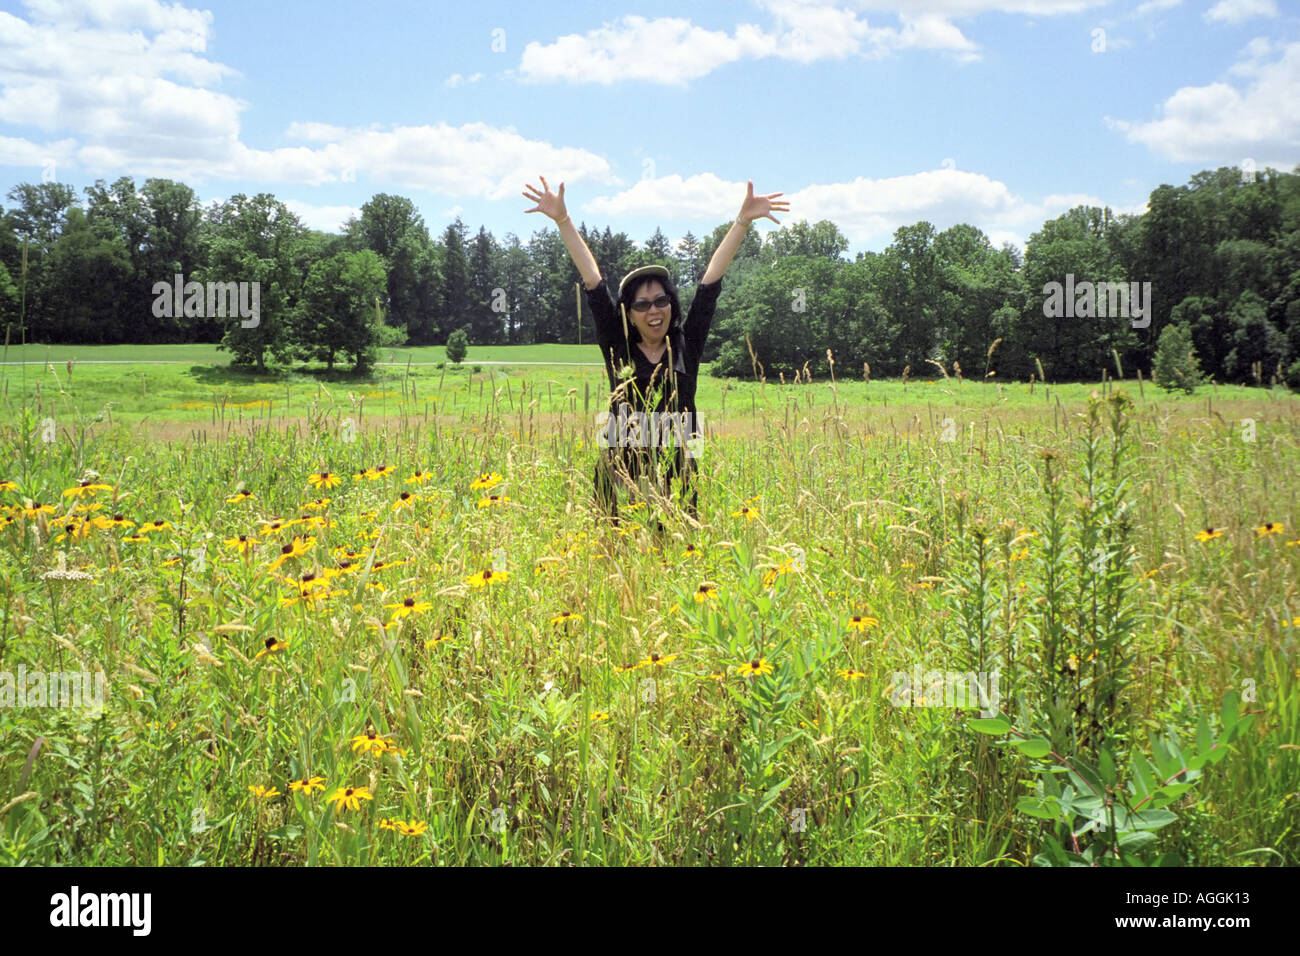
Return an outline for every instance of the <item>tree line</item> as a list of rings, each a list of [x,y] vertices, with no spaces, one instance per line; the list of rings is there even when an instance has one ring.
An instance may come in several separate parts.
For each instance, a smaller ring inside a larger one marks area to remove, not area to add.
[[[1189,335],[1204,373],[1222,381],[1300,384],[1300,175],[1270,169],[1248,174],[1226,167],[1195,174],[1185,186],[1159,185],[1142,215],[1114,215],[1108,208],[1078,207],[1043,224],[1027,241],[1023,256],[1011,244],[995,248],[983,231],[964,223],[939,232],[928,221],[900,227],[886,249],[846,258],[847,240],[832,221],[788,223],[762,238],[752,229],[728,270],[705,357],[722,376],[826,374],[828,348],[841,374],[934,376],[936,367],[972,378],[1094,380],[1106,369],[1149,372],[1160,332],[1172,323]],[[0,318],[9,341],[64,343],[220,343],[236,363],[261,369],[305,361],[367,369],[382,345],[442,345],[459,329],[471,345],[594,342],[594,329],[563,241],[553,227],[498,240],[484,227],[472,235],[459,216],[435,238],[409,198],[378,193],[336,234],[309,229],[273,194],[239,195],[202,209],[192,188],[172,180],[123,178],[86,187],[83,200],[66,184],[47,182],[14,186],[0,210]],[[687,310],[699,277],[731,223],[672,244],[660,229],[639,246],[625,233],[583,224],[578,228],[608,278],[653,261],[670,269]],[[261,308],[255,324],[213,311],[200,286],[258,282]],[[161,288],[196,283],[184,301]]]

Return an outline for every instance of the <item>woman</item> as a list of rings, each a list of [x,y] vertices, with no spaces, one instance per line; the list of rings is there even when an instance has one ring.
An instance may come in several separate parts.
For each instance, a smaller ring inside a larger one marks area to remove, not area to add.
[[[658,457],[645,445],[658,444],[661,434],[671,433],[675,447],[658,487],[669,497],[671,479],[677,476],[692,519],[698,520],[694,443],[685,448],[683,438],[698,438],[695,397],[699,364],[724,275],[753,220],[764,216],[777,222],[771,211],[788,211],[788,201],[774,201],[781,193],[755,197],[751,180],[738,216],[710,259],[684,323],[675,287],[666,268],[646,265],[632,271],[621,281],[617,304],[590,251],[565,210],[563,181],[555,194],[542,176],[543,191],[527,183],[523,196],[537,204],[526,213],[541,212],[554,220],[585,286],[611,388],[610,424],[619,423],[596,466],[595,484],[597,504],[618,523],[615,473],[631,488],[642,473],[654,477]],[[630,419],[639,425],[640,436],[623,425]],[[630,366],[632,375],[619,374]]]

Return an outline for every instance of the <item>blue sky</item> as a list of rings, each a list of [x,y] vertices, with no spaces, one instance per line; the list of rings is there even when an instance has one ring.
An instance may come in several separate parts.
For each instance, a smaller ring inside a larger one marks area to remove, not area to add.
[[[0,4],[0,190],[50,177],[80,189],[99,178],[167,176],[187,182],[205,203],[238,193],[272,192],[313,227],[334,231],[377,191],[410,196],[436,236],[457,213],[470,228],[527,237],[550,221],[525,213],[524,182],[564,182],[573,218],[622,230],[641,242],[659,225],[670,238],[703,233],[735,216],[750,178],[759,193],[782,191],[792,205],[785,221],[833,219],[850,239],[850,253],[884,248],[897,228],[925,218],[940,228],[970,221],[995,241],[1022,244],[1042,222],[1081,202],[1136,213],[1159,183],[1183,184],[1197,170],[1245,162],[1291,170],[1300,162],[1300,4],[1294,0],[893,0],[735,0],[720,2],[447,3],[220,2],[195,6],[146,0],[3,0]]]

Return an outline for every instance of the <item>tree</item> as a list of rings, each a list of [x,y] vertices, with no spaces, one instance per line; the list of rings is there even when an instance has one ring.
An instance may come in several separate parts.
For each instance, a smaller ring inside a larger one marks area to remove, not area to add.
[[[459,365],[467,355],[468,345],[468,337],[463,329],[455,329],[448,337],[446,345],[446,353],[448,360]]]
[[[294,313],[295,352],[302,358],[325,361],[328,369],[333,370],[336,354],[343,353],[352,357],[355,372],[364,373],[369,371],[374,362],[379,341],[380,312],[379,303],[386,291],[387,273],[383,259],[370,249],[353,252],[340,252],[313,265]]]
[[[1190,395],[1202,381],[1202,374],[1194,350],[1190,331],[1185,324],[1171,323],[1162,330],[1153,361],[1153,371],[1158,385],[1169,392],[1179,388]]]

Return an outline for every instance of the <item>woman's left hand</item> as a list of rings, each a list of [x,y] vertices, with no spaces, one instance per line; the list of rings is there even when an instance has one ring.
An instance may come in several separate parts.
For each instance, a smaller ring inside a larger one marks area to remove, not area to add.
[[[784,193],[780,192],[766,195],[755,196],[752,179],[747,185],[747,194],[738,218],[750,223],[758,218],[768,218],[779,225],[779,221],[771,215],[772,211],[787,212],[789,205],[788,201],[781,200],[773,201]]]

